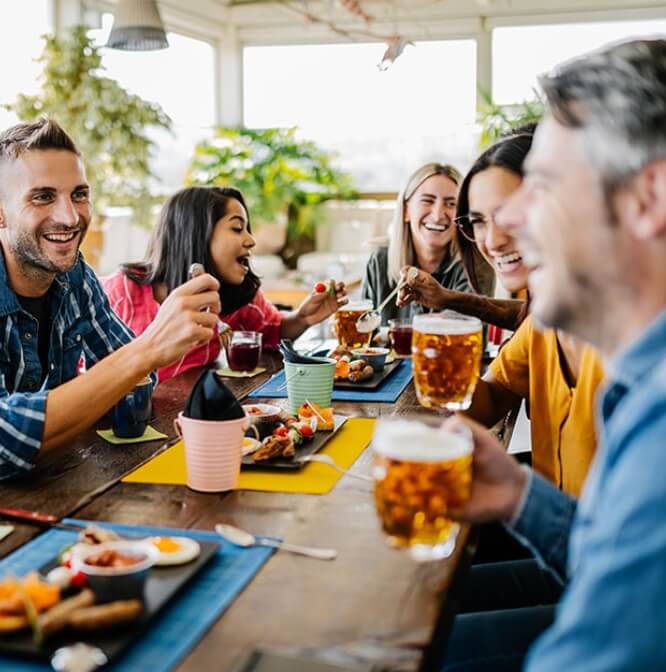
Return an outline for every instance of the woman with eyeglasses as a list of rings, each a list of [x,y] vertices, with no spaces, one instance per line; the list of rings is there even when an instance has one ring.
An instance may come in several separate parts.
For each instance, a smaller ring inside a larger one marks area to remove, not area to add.
[[[454,252],[452,242],[454,230],[453,221],[456,209],[458,187],[461,175],[452,165],[429,163],[421,167],[412,174],[398,197],[391,228],[389,245],[376,251],[369,260],[362,288],[363,298],[371,300],[375,308],[394,290],[402,268],[408,265],[419,269],[437,285],[465,292],[470,290],[464,269]],[[422,312],[423,306],[416,303],[398,305],[392,300],[382,311],[381,317],[383,326],[390,319],[411,317],[414,313]]]
[[[435,309],[451,308],[503,327],[517,329],[477,385],[471,406],[465,413],[490,428],[525,398],[531,421],[532,463],[534,468],[562,489],[575,496],[579,495],[596,446],[596,436],[594,424],[595,392],[604,375],[600,358],[592,348],[559,331],[549,330],[542,332],[535,328],[524,301],[496,299],[442,290],[420,272],[402,293],[398,302],[419,301]],[[523,177],[523,162],[531,146],[532,134],[521,134],[501,140],[481,154],[462,182],[458,197],[456,244],[473,287],[479,289],[474,262],[479,254],[494,270],[503,286],[512,293],[527,289],[527,269],[517,249],[516,241],[497,221],[501,208],[521,184]]]

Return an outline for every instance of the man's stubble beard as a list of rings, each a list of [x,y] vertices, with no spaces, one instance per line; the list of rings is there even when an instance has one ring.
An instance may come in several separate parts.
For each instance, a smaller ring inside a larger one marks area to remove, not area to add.
[[[79,243],[70,263],[65,267],[52,262],[40,249],[39,244],[31,235],[25,232],[19,232],[15,238],[9,236],[7,240],[8,246],[25,276],[39,279],[56,274],[71,271],[78,259],[80,247],[87,230],[85,223],[81,222],[79,228],[80,234]]]

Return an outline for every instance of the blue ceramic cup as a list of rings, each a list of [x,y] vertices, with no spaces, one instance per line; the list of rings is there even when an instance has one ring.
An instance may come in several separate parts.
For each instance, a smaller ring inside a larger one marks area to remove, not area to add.
[[[151,418],[152,410],[151,402],[152,390],[152,383],[149,378],[145,378],[112,409],[112,423],[113,433],[119,438],[136,438],[143,435]]]

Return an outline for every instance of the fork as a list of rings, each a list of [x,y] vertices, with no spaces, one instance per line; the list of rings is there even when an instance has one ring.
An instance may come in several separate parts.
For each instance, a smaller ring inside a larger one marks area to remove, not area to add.
[[[314,454],[310,455],[306,455],[295,458],[294,461],[301,464],[304,464],[308,462],[317,462],[328,465],[343,474],[367,482],[373,482],[373,479],[364,475],[354,473],[339,466],[330,456],[322,454]]]

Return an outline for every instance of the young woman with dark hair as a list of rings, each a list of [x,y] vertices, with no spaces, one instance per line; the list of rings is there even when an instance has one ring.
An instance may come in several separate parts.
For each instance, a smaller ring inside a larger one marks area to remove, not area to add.
[[[474,293],[454,291],[434,282],[425,274],[420,273],[407,283],[398,300],[399,305],[415,302],[430,308],[439,310],[447,308],[478,317],[488,323],[514,331],[527,315],[527,303],[522,300],[489,298],[483,294],[479,268],[491,268],[507,290],[514,292],[526,289],[526,276],[522,277],[520,264],[506,263],[493,257],[485,244],[486,221],[478,211],[470,208],[469,193],[471,184],[475,176],[491,169],[500,169],[497,174],[504,178],[503,189],[508,189],[522,180],[523,173],[522,164],[531,146],[532,135],[524,133],[502,139],[483,152],[477,159],[460,184],[455,221],[456,225],[454,245]]]
[[[137,335],[143,332],[154,318],[160,305],[175,288],[187,281],[192,263],[201,263],[206,271],[219,280],[222,311],[219,318],[235,330],[257,331],[262,333],[263,347],[276,348],[281,338],[295,339],[309,327],[326,319],[347,301],[344,283],[333,283],[334,292],[313,292],[292,312],[279,312],[261,292],[259,277],[252,271],[250,263],[251,251],[255,244],[251,231],[249,214],[241,192],[231,187],[208,187],[192,186],[177,192],[164,206],[149,245],[146,261],[122,265],[120,271],[102,281],[113,309]],[[192,350],[172,366],[160,369],[158,375],[161,381],[197,366],[208,364],[216,360],[220,351],[219,338],[215,337]]]
[[[538,331],[527,313],[527,302],[493,299],[477,295],[452,293],[418,275],[416,281],[410,281],[410,292],[403,292],[402,300],[421,300],[428,294],[430,308],[451,308],[463,313],[475,315],[488,322],[516,329],[516,333],[502,348],[477,386],[472,404],[465,414],[491,427],[524,398],[531,421],[532,465],[543,475],[570,494],[579,495],[597,444],[594,421],[594,399],[596,390],[604,375],[600,358],[592,348],[560,331]],[[527,289],[527,270],[508,226],[497,224],[501,208],[521,184],[523,177],[523,162],[531,147],[532,135],[521,134],[502,139],[482,153],[463,180],[458,196],[456,243],[473,286],[479,288],[473,272],[475,255],[480,255],[495,271],[502,285],[512,293]]]

